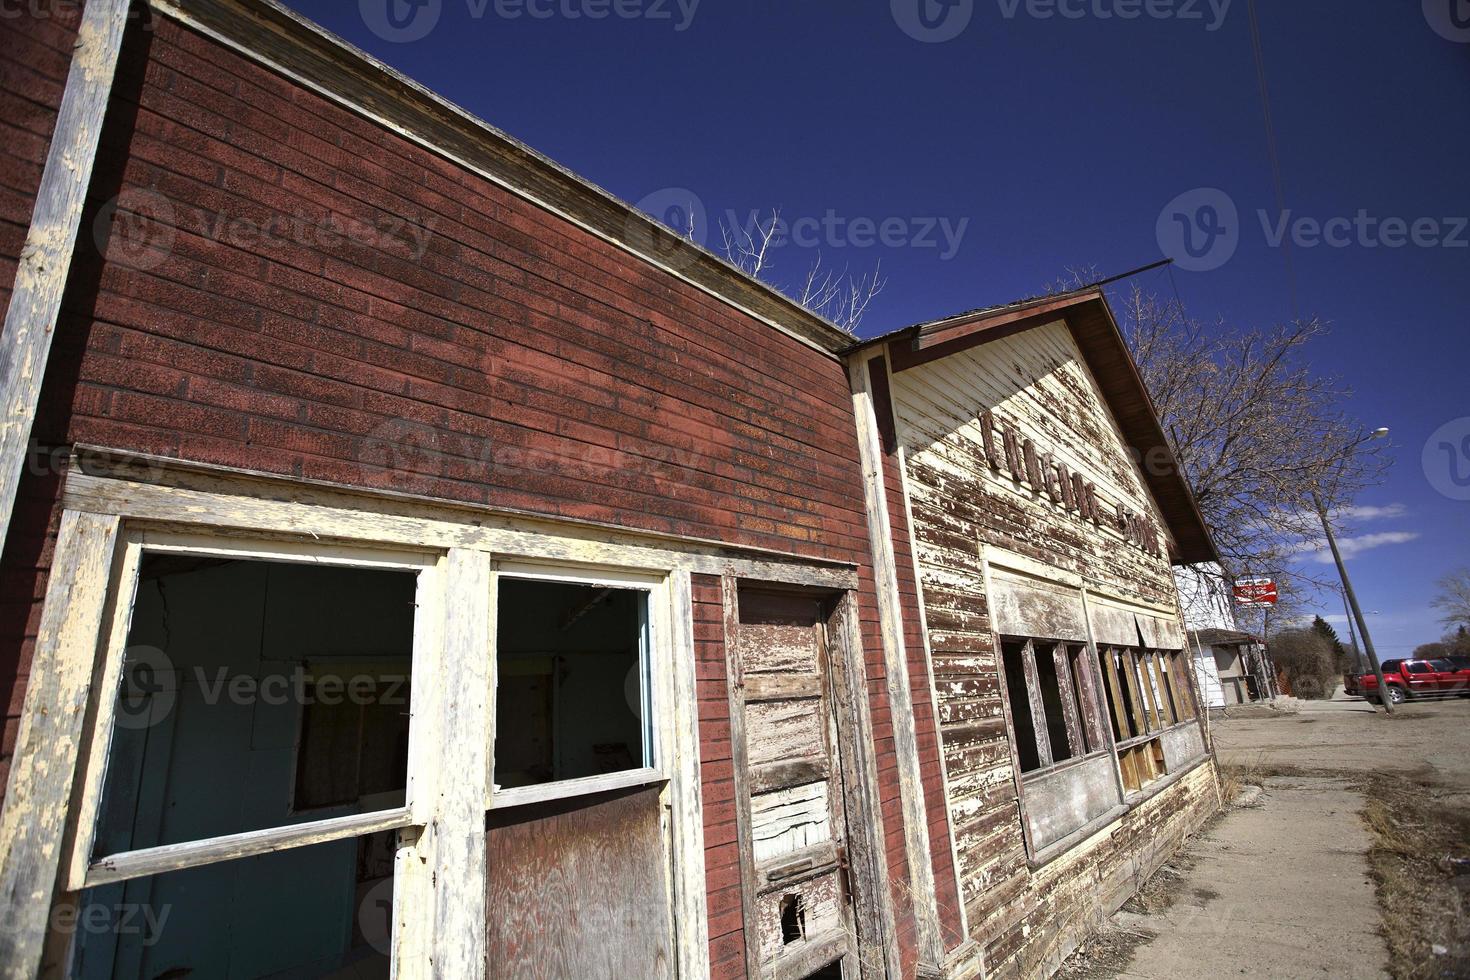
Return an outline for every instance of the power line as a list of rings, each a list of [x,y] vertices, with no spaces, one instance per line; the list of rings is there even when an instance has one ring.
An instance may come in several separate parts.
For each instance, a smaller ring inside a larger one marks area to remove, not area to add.
[[[1256,0],[1248,0],[1248,9],[1251,40],[1259,90],[1262,106],[1268,156],[1276,195],[1279,217],[1284,220],[1287,208],[1284,182],[1276,138],[1264,57]],[[1281,248],[1287,273],[1290,301],[1294,319],[1300,320],[1297,283],[1288,235],[1281,238]]]

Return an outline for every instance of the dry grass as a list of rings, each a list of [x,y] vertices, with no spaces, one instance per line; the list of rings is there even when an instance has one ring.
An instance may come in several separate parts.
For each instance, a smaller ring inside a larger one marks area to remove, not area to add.
[[[1368,859],[1383,917],[1383,934],[1390,951],[1390,968],[1396,980],[1426,980],[1430,978],[1470,976],[1470,817],[1463,794],[1453,797],[1427,783],[1400,775],[1373,773],[1360,783],[1368,799],[1363,814],[1374,840]]]

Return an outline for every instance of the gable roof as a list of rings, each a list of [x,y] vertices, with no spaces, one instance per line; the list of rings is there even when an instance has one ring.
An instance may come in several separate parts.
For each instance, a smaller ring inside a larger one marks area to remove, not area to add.
[[[842,353],[846,356],[879,344],[886,346],[892,371],[899,372],[1017,333],[1062,320],[1066,323],[1126,441],[1140,459],[1163,460],[1165,465],[1140,467],[1141,476],[1159,508],[1175,542],[1174,564],[1191,564],[1218,560],[1217,552],[1191,490],[1166,439],[1155,408],[1101,289],[1091,288],[980,309],[906,327],[853,345]]]

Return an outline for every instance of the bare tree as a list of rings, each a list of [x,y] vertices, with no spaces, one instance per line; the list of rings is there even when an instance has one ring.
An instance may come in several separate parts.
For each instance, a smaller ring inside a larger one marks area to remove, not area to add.
[[[1456,569],[1438,581],[1439,594],[1430,602],[1433,607],[1442,611],[1441,622],[1453,631],[1457,627],[1470,627],[1470,567]]]
[[[1382,444],[1367,443],[1365,428],[1343,410],[1350,392],[1335,378],[1312,371],[1310,348],[1326,334],[1326,326],[1317,318],[1263,329],[1238,329],[1222,323],[1209,328],[1187,316],[1177,301],[1166,301],[1135,287],[1121,306],[1124,332],[1172,447],[1190,483],[1229,576],[1273,574],[1287,593],[1293,584],[1287,571],[1295,557],[1323,548],[1319,518],[1309,499],[1313,490],[1320,494],[1334,523],[1343,520],[1346,506],[1360,490],[1377,482],[1388,463]],[[1299,570],[1297,579],[1321,585]]]
[[[810,311],[855,334],[871,303],[886,287],[887,279],[881,275],[881,260],[872,273],[858,277],[850,276],[846,268],[836,271],[824,267],[820,253],[816,256],[799,290],[793,291],[769,279],[774,266],[772,250],[779,247],[782,229],[779,209],[772,209],[768,218],[753,220],[749,227],[732,226],[723,220],[720,224],[724,252],[730,262],[751,276],[760,279],[785,292]]]

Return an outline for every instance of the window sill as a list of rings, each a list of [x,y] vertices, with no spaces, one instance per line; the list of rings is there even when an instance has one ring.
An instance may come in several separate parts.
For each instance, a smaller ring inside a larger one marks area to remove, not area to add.
[[[487,808],[493,810],[545,802],[630,788],[665,781],[667,777],[662,770],[650,767],[566,780],[532,786],[502,789],[497,787],[492,791]]]
[[[1127,794],[1125,801],[1127,807],[1131,808],[1144,802],[1169,788],[1210,758],[1208,751],[1189,761],[1178,770],[1161,777],[1141,789]]]
[[[1136,736],[1124,741],[1117,742],[1115,746],[1116,750],[1121,752],[1158,739],[1162,736],[1174,730],[1198,724],[1198,718],[1190,718],[1161,728],[1144,735]]]

